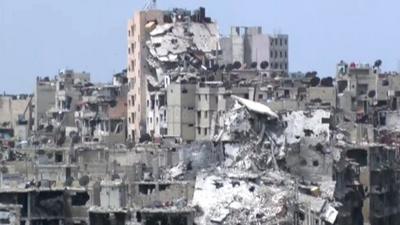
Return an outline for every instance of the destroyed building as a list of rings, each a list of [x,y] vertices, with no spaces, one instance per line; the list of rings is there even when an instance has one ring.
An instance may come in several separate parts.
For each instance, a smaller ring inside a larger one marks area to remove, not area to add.
[[[336,77],[319,78],[316,72],[288,74],[288,35],[270,36],[262,33],[261,27],[234,27],[229,38],[220,38],[218,26],[206,13],[204,7],[193,11],[184,9],[139,11],[128,23],[128,69],[114,75],[111,83],[92,84],[89,73],[63,70],[54,78],[36,78],[35,96],[16,97],[0,96],[1,122],[10,123],[0,129],[0,139],[12,140],[16,135],[22,140],[15,145],[8,144],[1,148],[0,175],[0,223],[15,224],[28,224],[209,225],[257,224],[318,225],[395,225],[399,219],[399,149],[400,115],[398,111],[400,82],[399,74],[382,73],[380,59],[372,65],[339,62]],[[28,132],[24,132],[18,125],[24,125]],[[24,104],[14,103],[20,99]]]
[[[146,134],[155,138],[167,134],[166,117],[166,89],[171,82],[186,80],[192,78],[196,79],[199,74],[212,66],[215,61],[219,46],[219,35],[217,26],[210,18],[206,16],[204,7],[192,12],[182,9],[175,9],[171,11],[151,10],[138,12],[129,23],[128,30],[128,79],[131,86],[128,99],[128,135],[132,140],[137,141]]]

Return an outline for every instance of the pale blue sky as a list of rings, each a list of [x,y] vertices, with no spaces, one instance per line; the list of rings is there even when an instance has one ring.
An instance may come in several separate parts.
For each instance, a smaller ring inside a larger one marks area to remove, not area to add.
[[[143,8],[145,1],[139,0],[0,0],[0,92],[16,93],[21,92],[32,92],[36,76],[54,76],[61,67],[91,72],[93,81],[109,81],[112,74],[124,68],[126,64],[126,23],[135,11]],[[379,58],[383,60],[383,68],[387,70],[397,70],[400,58],[400,0],[244,0],[159,0],[158,8],[167,9],[182,7],[193,9],[204,5],[207,9],[207,14],[217,21],[223,34],[227,34],[231,25],[261,25],[266,32],[272,33],[278,31],[289,34],[290,42],[290,71],[303,71],[318,70],[320,75],[334,75],[335,65],[340,59],[359,62],[372,62]]]

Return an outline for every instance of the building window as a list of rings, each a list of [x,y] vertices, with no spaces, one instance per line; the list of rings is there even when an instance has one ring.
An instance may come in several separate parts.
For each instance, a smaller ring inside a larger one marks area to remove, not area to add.
[[[280,53],[280,56],[282,59],[283,55],[282,51],[278,52]]]
[[[288,56],[287,51],[285,51],[285,58],[289,57]]]
[[[135,43],[136,42],[132,43],[131,44],[131,49],[132,55],[135,51],[135,45],[136,47]]]
[[[189,127],[194,127],[194,124],[188,124]]]
[[[135,69],[136,61],[135,60],[131,60],[131,70],[134,71]]]
[[[201,133],[201,128],[199,128],[201,127],[197,128],[197,132],[199,136]]]
[[[205,101],[209,100],[208,99],[208,96],[206,94],[205,96]]]
[[[286,62],[285,64],[285,70],[289,69],[288,68],[288,64]]]
[[[135,95],[132,95],[131,98],[132,106],[135,106]]]
[[[201,101],[201,96],[202,95],[198,94],[198,101]]]
[[[285,40],[285,44],[287,47],[288,43],[288,40],[286,38]]]
[[[147,100],[146,105],[147,103],[147,107],[149,107],[149,100]]]
[[[206,110],[204,113],[204,118],[208,118],[208,112]]]
[[[206,128],[204,128],[204,135],[207,135],[208,131],[208,129]]]
[[[134,125],[135,121],[135,113],[131,113],[132,122]]]

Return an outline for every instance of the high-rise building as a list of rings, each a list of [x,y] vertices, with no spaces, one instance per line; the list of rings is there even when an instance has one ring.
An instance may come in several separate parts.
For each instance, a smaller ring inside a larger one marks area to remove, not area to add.
[[[147,11],[138,11],[128,23],[128,62],[127,69],[128,67],[127,75],[129,84],[128,101],[128,138],[135,141],[139,140],[140,136],[146,133],[146,102],[147,86],[146,75],[149,69],[146,65],[146,60],[147,50],[145,46],[149,35],[146,29],[150,29],[157,25],[163,23],[164,14],[163,11],[157,10],[151,10]]]
[[[128,139],[135,141],[145,140],[149,135],[154,141],[163,136],[169,134],[166,122],[167,114],[166,101],[166,90],[171,83],[181,80],[196,79],[207,71],[215,68],[219,46],[219,34],[217,25],[206,14],[205,8],[201,7],[193,12],[185,9],[174,9],[170,11],[151,10],[137,12],[129,22],[128,29],[128,56],[127,75],[129,84],[128,101]]]
[[[283,71],[287,73],[289,69],[289,44],[288,35],[282,34],[278,34],[274,35],[264,34],[261,27],[232,27],[231,32],[229,37],[224,37],[220,39],[223,57],[222,62],[226,64],[233,63],[237,61],[248,66],[255,62],[259,65],[264,61],[269,62],[270,69]]]

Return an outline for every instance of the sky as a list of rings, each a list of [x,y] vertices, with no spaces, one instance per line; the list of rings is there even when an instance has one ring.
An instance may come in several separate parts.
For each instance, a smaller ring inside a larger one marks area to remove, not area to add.
[[[141,10],[146,4],[146,0],[0,0],[0,93],[33,93],[36,76],[55,76],[59,70],[64,68],[90,72],[94,82],[104,82],[111,81],[112,75],[126,67],[127,47],[127,22],[137,10]],[[230,26],[236,25],[245,26],[262,26],[265,33],[284,33],[289,35],[289,62],[290,71],[318,71],[320,76],[334,76],[336,63],[342,60],[359,63],[371,63],[380,58],[383,62],[383,69],[390,71],[398,70],[400,63],[400,12],[400,1],[392,0],[248,0],[158,0],[157,8],[162,9],[171,9],[177,7],[195,9],[201,6],[206,7],[207,14],[217,22],[223,35],[229,34]]]

